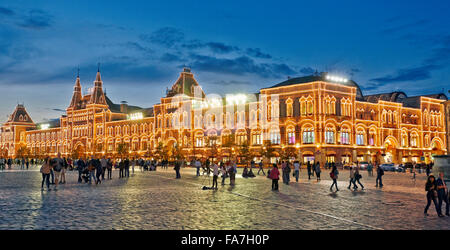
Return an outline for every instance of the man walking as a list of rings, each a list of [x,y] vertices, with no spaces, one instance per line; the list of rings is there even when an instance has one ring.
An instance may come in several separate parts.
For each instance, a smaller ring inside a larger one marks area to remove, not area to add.
[[[259,175],[260,171],[262,171],[262,172],[265,177],[265,173],[263,168],[263,164],[262,159],[259,163],[259,169],[257,174]]]
[[[196,175],[196,176],[200,176],[200,172],[201,164],[199,160],[197,158],[195,161],[195,166],[197,170]]]
[[[180,179],[181,178],[180,171],[180,166],[181,168],[180,164],[181,165],[179,161],[175,161],[175,164],[174,169],[176,172],[176,179]]]
[[[381,168],[379,164],[377,164],[377,171],[376,186],[377,187],[379,186],[381,189],[383,186],[382,181],[382,177],[384,174],[384,170]]]
[[[106,158],[104,157],[106,156],[103,156],[100,162],[101,163],[102,173],[101,178],[102,176],[102,180],[105,180],[105,173],[107,168],[108,162]]]
[[[61,155],[62,154],[58,153],[57,158],[54,159],[54,164],[53,162],[54,168],[53,167],[55,180],[55,186],[54,190],[56,191],[58,186],[61,173],[61,172],[64,167],[64,161],[61,157]]]

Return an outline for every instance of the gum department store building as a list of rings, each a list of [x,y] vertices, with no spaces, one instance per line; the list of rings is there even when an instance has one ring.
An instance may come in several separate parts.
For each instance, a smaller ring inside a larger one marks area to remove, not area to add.
[[[87,95],[83,95],[79,75],[76,80],[73,95],[65,114],[56,121],[45,124],[35,124],[24,106],[19,104],[0,129],[0,147],[3,156],[17,157],[19,151],[26,148],[30,157],[54,156],[59,152],[68,157],[77,152],[83,155],[116,155],[119,145],[125,145],[131,155],[152,156],[160,144],[172,147],[177,144],[186,156],[206,157],[215,143],[219,156],[228,157],[245,142],[254,157],[259,158],[269,139],[276,158],[289,149],[304,162],[311,160],[343,162],[360,161],[399,162],[429,162],[434,154],[446,154],[448,124],[444,109],[448,103],[446,95],[442,94],[408,97],[404,92],[396,92],[363,96],[359,87],[354,81],[332,76],[324,73],[290,79],[270,87],[261,89],[258,94],[237,94],[224,97],[205,94],[189,69],[185,68],[161,102],[148,109],[123,104],[114,104],[104,93],[100,72],[98,71],[94,85]]]

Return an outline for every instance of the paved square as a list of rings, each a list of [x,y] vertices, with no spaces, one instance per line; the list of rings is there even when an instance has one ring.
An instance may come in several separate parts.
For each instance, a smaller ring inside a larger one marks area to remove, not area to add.
[[[195,176],[195,169],[185,168],[181,171],[182,179],[177,180],[172,169],[153,172],[142,172],[137,169],[132,177],[125,179],[118,179],[118,171],[113,171],[113,180],[108,180],[97,186],[77,183],[77,172],[68,172],[67,177],[67,184],[61,185],[58,191],[40,191],[41,175],[36,167],[29,170],[10,170],[0,171],[0,229],[240,229],[244,230],[255,229],[450,229],[450,217],[438,218],[432,205],[429,211],[430,216],[424,218],[423,211],[426,202],[424,189],[425,175],[421,173],[414,182],[409,173],[387,173],[384,177],[385,187],[381,190],[374,187],[376,177],[368,177],[364,171],[362,181],[367,190],[353,192],[347,189],[348,181],[348,171],[341,171],[339,178],[340,192],[334,193],[329,192],[330,182],[327,169],[322,172],[323,179],[320,183],[306,178],[306,171],[302,169],[300,182],[286,186],[280,180],[280,192],[271,192],[271,181],[261,176],[251,179],[240,178],[238,173],[235,188],[230,188],[228,179],[225,186],[219,185],[218,191],[200,190],[204,181],[208,185],[208,178]]]

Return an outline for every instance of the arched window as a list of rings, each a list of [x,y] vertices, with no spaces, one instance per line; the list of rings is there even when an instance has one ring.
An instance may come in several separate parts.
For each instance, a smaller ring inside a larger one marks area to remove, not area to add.
[[[295,135],[295,127],[291,126],[289,127],[288,127],[286,131],[287,131],[287,138],[288,144],[295,144],[296,140]]]
[[[303,144],[310,144],[314,143],[314,128],[312,127],[307,127],[305,128],[304,128],[302,133],[303,137]]]
[[[335,142],[335,135],[334,128],[332,127],[327,127],[325,130],[325,142],[328,144],[334,144]]]

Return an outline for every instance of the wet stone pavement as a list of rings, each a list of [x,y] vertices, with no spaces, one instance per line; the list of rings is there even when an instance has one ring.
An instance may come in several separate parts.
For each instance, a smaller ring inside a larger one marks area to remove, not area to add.
[[[118,179],[118,171],[113,171],[113,180],[107,180],[98,185],[77,184],[77,172],[68,172],[67,183],[60,185],[58,191],[40,191],[41,175],[36,167],[29,170],[21,170],[17,169],[0,171],[0,229],[236,229],[240,230],[261,229],[358,229],[366,230],[379,229],[450,229],[450,217],[438,218],[433,206],[429,210],[430,216],[424,218],[423,209],[426,202],[424,189],[425,175],[421,173],[414,182],[409,173],[385,173],[383,190],[375,188],[375,177],[368,177],[364,171],[362,182],[367,188],[363,191],[351,191],[347,189],[348,181],[348,171],[341,171],[339,182],[340,192],[329,192],[330,181],[327,169],[322,172],[322,181],[307,180],[306,171],[302,169],[300,182],[284,185],[280,179],[280,192],[271,192],[271,180],[261,176],[251,179],[244,179],[237,175],[235,188],[229,186],[229,179],[223,187],[219,178],[219,190],[201,190],[202,185],[209,183],[208,177],[195,177],[195,169],[185,168],[181,171],[182,179],[175,179],[175,174],[172,168],[155,172],[142,172],[138,170],[128,178]]]

